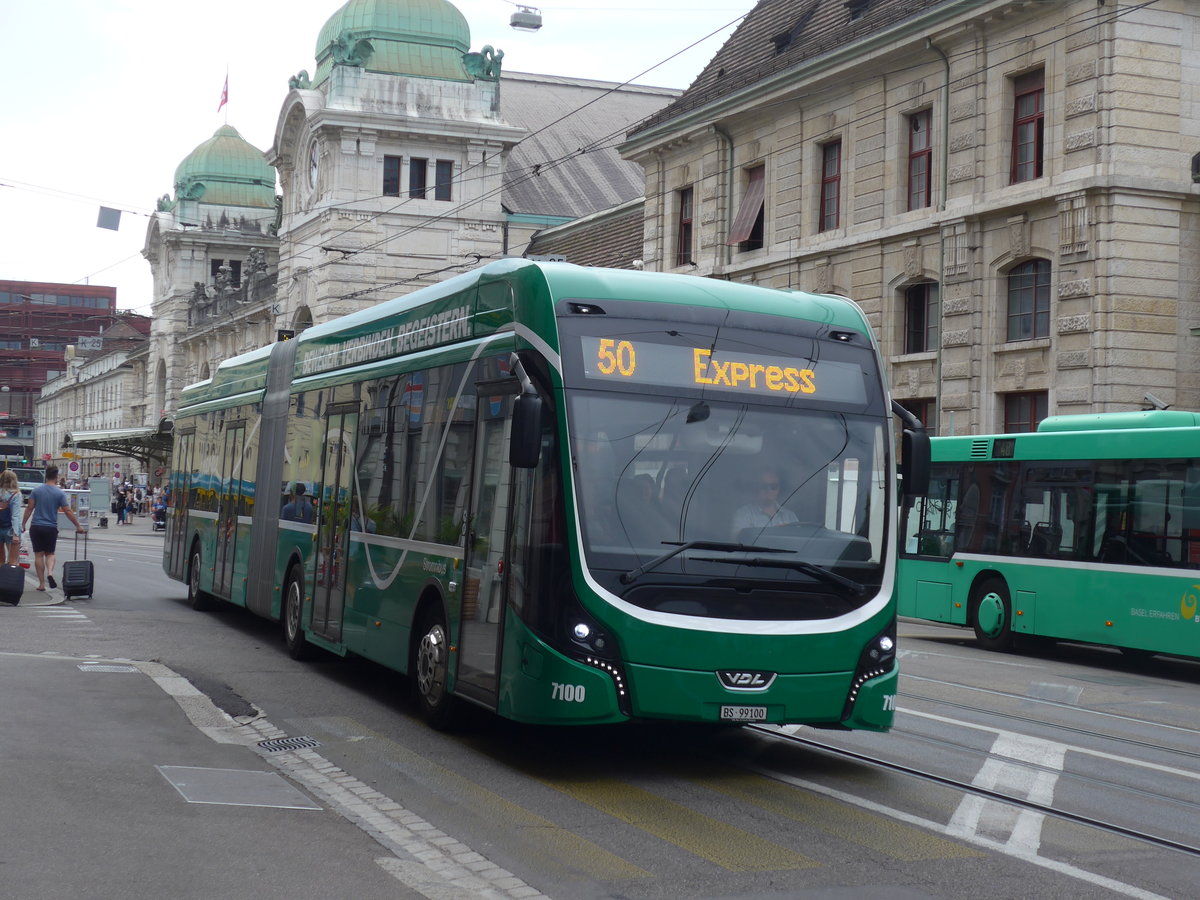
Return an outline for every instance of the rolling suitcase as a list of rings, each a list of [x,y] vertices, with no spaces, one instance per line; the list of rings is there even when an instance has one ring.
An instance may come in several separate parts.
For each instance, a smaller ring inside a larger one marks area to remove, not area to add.
[[[74,597],[92,597],[94,585],[94,567],[93,562],[87,559],[87,547],[88,531],[84,530],[84,558],[64,562],[62,566],[62,587],[65,599],[70,599]],[[78,558],[78,533],[75,537],[75,554]]]
[[[6,603],[14,606],[19,604],[23,592],[25,581],[25,570],[19,566],[0,565],[0,603]]]

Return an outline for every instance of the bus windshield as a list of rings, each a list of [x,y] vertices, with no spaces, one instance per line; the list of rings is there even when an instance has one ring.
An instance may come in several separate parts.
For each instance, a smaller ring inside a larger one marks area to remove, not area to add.
[[[888,421],[883,414],[870,357],[784,335],[738,335],[734,343],[714,334],[678,335],[676,342],[643,330],[640,337],[604,344],[605,338],[583,334],[577,344],[582,377],[568,395],[572,471],[587,564],[596,580],[634,605],[701,616],[783,619],[831,617],[870,600],[882,582],[887,534]],[[812,393],[784,390],[789,379],[816,386]],[[747,593],[719,589],[736,581],[758,585]],[[714,374],[711,359],[725,361],[727,372]],[[721,384],[695,384],[697,376],[726,380]],[[743,362],[739,385],[730,360]],[[701,543],[659,560],[679,545]],[[604,378],[610,360],[614,379]]]

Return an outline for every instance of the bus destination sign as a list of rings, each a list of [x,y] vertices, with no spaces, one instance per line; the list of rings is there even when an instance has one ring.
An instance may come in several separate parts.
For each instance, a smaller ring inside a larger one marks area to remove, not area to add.
[[[585,336],[581,338],[586,378],[604,381],[673,387],[706,388],[776,397],[804,397],[850,403],[866,402],[861,368],[853,364],[826,360],[802,360],[757,353],[716,351],[709,347],[690,347],[616,338]]]

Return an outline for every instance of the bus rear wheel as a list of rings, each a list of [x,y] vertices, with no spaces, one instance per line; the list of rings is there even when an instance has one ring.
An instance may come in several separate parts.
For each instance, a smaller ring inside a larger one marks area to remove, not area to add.
[[[303,579],[294,567],[289,572],[285,585],[281,613],[281,623],[285,645],[288,653],[293,659],[302,660],[309,656],[311,647],[305,637],[302,621],[303,613],[304,589]]]
[[[987,650],[1004,651],[1010,649],[1013,643],[1011,602],[1007,585],[1003,579],[996,577],[983,580],[974,590],[971,602],[975,635],[978,643]]]
[[[415,650],[412,680],[415,697],[423,717],[434,727],[440,729],[449,728],[454,718],[454,700],[448,692],[449,658],[449,639],[444,616],[438,606],[433,606],[423,617],[417,633],[419,637]]]
[[[189,561],[187,583],[188,591],[187,595],[189,604],[194,610],[203,611],[211,607],[211,597],[200,586],[200,581],[202,566],[201,551],[198,543],[192,546]]]

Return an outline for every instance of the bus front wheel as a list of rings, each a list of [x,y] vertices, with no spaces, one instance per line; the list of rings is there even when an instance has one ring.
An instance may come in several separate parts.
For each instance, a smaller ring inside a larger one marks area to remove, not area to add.
[[[416,648],[412,675],[415,697],[422,715],[433,727],[441,729],[449,727],[454,717],[454,700],[448,692],[449,658],[449,639],[444,617],[439,606],[431,606],[422,619]]]
[[[284,591],[281,621],[285,645],[288,653],[293,659],[302,660],[309,656],[310,646],[305,637],[302,621],[303,613],[304,589],[303,579],[294,567],[289,572]]]
[[[995,651],[1002,651],[1010,649],[1013,642],[1012,623],[1012,610],[1008,587],[1002,578],[989,578],[979,584],[973,593],[972,602],[974,629],[977,641],[983,648]]]

